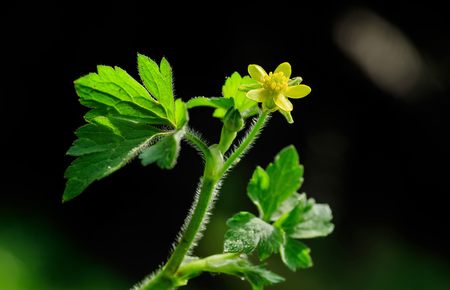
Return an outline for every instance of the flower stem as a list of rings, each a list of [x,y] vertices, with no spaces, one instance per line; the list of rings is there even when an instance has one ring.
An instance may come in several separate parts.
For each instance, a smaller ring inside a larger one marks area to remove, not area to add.
[[[253,125],[249,130],[246,136],[240,144],[234,151],[227,159],[224,164],[222,170],[223,170],[222,175],[238,162],[243,154],[245,154],[247,150],[249,150],[251,146],[258,136],[268,119],[269,113],[268,111],[262,111],[256,120]]]
[[[190,218],[178,244],[162,271],[162,273],[172,275],[176,273],[184,258],[188,252],[196,238],[204,222],[205,218],[214,196],[214,191],[217,184],[229,167],[233,165],[237,158],[243,154],[253,142],[258,135],[267,120],[268,112],[262,112],[255,123],[252,127],[244,140],[228,159],[224,164],[220,146],[213,145],[208,148],[209,155],[205,155],[206,159],[205,170],[202,179],[198,199],[196,204],[194,204],[193,214]]]
[[[198,197],[194,203],[193,207],[192,214],[187,220],[185,228],[172,254],[163,268],[153,277],[145,281],[135,289],[140,290],[167,290],[177,287],[177,273],[180,269],[185,271],[189,268],[180,268],[183,261],[197,239],[205,222],[205,219],[213,201],[216,187],[219,181],[230,167],[231,168],[239,159],[251,146],[266,122],[269,114],[263,111],[249,131],[247,135],[238,147],[224,163],[223,156],[218,143],[209,147],[197,136],[188,130],[185,138],[189,141],[203,153],[206,161],[204,173],[201,179]],[[230,258],[229,254],[222,256],[216,256],[214,259]],[[191,267],[199,267],[200,260],[198,263],[191,264]]]

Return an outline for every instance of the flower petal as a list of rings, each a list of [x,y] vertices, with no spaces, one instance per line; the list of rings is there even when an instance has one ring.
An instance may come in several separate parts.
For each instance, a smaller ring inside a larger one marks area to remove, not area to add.
[[[268,93],[264,88],[259,88],[261,89],[256,89],[248,91],[246,95],[249,99],[259,102],[263,102],[266,100]]]
[[[260,66],[258,65],[252,64],[248,66],[248,71],[251,78],[259,82],[263,82],[264,77],[268,75],[267,74],[265,70]]]
[[[291,102],[285,96],[280,94],[281,95],[276,96],[274,99],[275,104],[282,110],[288,112],[292,111],[293,110],[293,106]]]
[[[306,96],[311,92],[311,88],[309,86],[305,85],[301,84],[303,85],[299,85],[288,87],[285,92],[285,95],[291,98],[297,99],[298,98],[302,98]]]
[[[280,72],[282,72],[289,80],[291,73],[291,65],[287,62],[283,62],[285,63],[282,63],[276,68],[275,73]]]

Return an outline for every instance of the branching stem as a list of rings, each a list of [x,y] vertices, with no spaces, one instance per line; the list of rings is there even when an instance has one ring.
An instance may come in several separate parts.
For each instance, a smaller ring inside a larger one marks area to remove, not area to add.
[[[191,217],[190,217],[178,243],[166,264],[159,273],[152,278],[145,281],[135,289],[142,290],[154,290],[171,289],[177,287],[177,273],[181,270],[186,271],[186,268],[179,268],[199,234],[213,200],[215,189],[219,181],[224,175],[239,159],[251,146],[265,124],[268,116],[268,112],[264,111],[259,116],[253,126],[250,128],[248,133],[241,143],[224,163],[223,156],[219,143],[208,147],[197,135],[188,130],[185,137],[189,141],[203,153],[206,161],[204,173],[202,178],[197,202],[194,206]],[[196,263],[191,263],[191,267],[202,266],[198,263],[206,262],[201,260]],[[216,256],[215,258],[223,258],[226,256]]]

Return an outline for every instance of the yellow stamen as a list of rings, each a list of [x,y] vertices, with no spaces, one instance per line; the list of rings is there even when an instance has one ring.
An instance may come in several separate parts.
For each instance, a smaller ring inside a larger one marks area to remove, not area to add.
[[[288,80],[289,80],[282,72],[278,72],[276,73],[270,72],[268,76],[267,74],[263,79],[263,83],[262,84],[263,88],[275,94],[279,94],[284,92],[288,86]]]

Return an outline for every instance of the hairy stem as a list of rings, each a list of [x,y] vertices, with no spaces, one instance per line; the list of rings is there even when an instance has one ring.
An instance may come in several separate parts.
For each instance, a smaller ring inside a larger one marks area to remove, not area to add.
[[[178,286],[177,283],[176,274],[180,266],[193,244],[205,220],[209,208],[214,196],[214,191],[218,181],[214,178],[210,177],[205,167],[205,173],[201,181],[199,195],[195,207],[184,231],[178,243],[171,256],[161,271],[149,279],[143,281],[142,284],[135,288],[137,290],[167,290],[172,289]]]
[[[222,169],[223,170],[222,175],[238,162],[243,154],[249,149],[258,136],[268,119],[269,113],[268,111],[261,112],[253,126],[249,130],[246,136],[240,144],[234,151],[226,160]]]
[[[178,269],[192,245],[198,233],[201,228],[213,197],[214,189],[216,185],[217,181],[208,178],[204,178],[201,183],[201,187],[197,203],[190,220],[175,249],[164,268],[163,269],[163,274],[174,275]]]
[[[195,133],[188,129],[185,136],[186,140],[190,142],[195,148],[201,152],[205,158],[209,158],[207,157],[210,156],[210,151],[206,143]]]
[[[234,257],[233,255],[227,254],[215,256],[206,260],[199,260],[198,262],[190,263],[190,266],[180,267],[183,261],[196,240],[206,219],[209,210],[214,199],[215,190],[219,181],[223,176],[239,159],[251,146],[266,123],[269,113],[267,112],[262,112],[252,126],[244,139],[236,149],[224,163],[223,159],[223,155],[220,149],[224,150],[218,143],[209,147],[194,133],[188,130],[186,134],[186,139],[203,153],[206,161],[204,173],[201,180],[198,198],[194,204],[192,214],[187,220],[186,226],[172,254],[163,268],[154,276],[146,280],[134,289],[139,290],[166,290],[178,287],[177,276],[184,272],[194,272],[205,266],[204,262],[209,262],[216,259],[221,259]],[[213,271],[206,267],[205,271]]]

